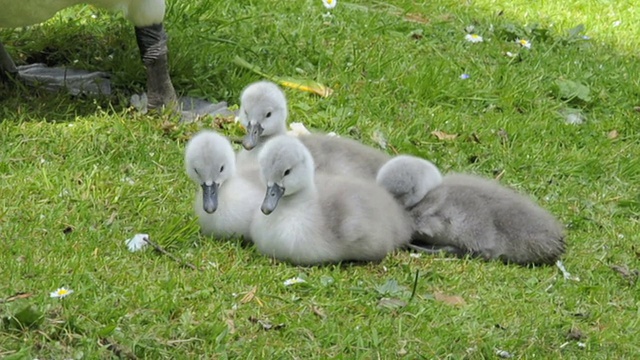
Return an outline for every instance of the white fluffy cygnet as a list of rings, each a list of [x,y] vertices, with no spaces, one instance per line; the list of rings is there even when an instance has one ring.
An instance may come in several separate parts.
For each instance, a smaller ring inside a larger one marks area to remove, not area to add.
[[[412,234],[412,222],[408,215],[389,193],[373,182],[362,179],[314,173],[315,165],[312,155],[298,138],[283,135],[274,138],[266,143],[259,156],[262,177],[267,189],[261,208],[262,213],[257,213],[251,226],[251,237],[260,252],[279,260],[301,265],[310,265],[351,261],[378,261],[394,250],[407,244]]]
[[[185,157],[186,171],[189,176],[199,187],[195,198],[194,209],[199,219],[202,233],[220,238],[226,238],[242,236],[249,241],[250,224],[255,214],[259,209],[264,193],[264,187],[260,182],[258,168],[244,170],[240,172],[236,171],[235,155],[229,140],[216,132],[208,130],[203,130],[194,136],[188,143],[185,150]]]

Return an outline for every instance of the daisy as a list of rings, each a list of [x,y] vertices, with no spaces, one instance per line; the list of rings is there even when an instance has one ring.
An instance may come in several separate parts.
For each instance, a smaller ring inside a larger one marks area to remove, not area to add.
[[[525,39],[518,39],[517,38],[516,43],[525,48],[530,49],[531,47],[531,42]]]
[[[476,43],[483,42],[483,38],[479,35],[475,34],[469,34],[465,35],[465,37],[466,40],[472,43]]]
[[[125,243],[129,249],[129,251],[134,252],[141,250],[143,248],[148,245],[147,238],[148,240],[149,235],[147,234],[136,234],[133,238],[126,240]]]
[[[337,4],[337,0],[322,0],[323,4],[324,4],[325,8],[329,9],[333,9]]]
[[[290,286],[296,284],[303,283],[307,282],[305,280],[299,277],[295,277],[295,278],[288,279],[284,281],[284,285],[286,286]]]
[[[62,287],[63,288],[59,288],[55,291],[50,293],[50,297],[55,298],[63,298],[73,293],[74,292],[73,290]]]
[[[460,75],[460,79],[465,80],[470,78],[470,75],[465,73],[464,73]]]

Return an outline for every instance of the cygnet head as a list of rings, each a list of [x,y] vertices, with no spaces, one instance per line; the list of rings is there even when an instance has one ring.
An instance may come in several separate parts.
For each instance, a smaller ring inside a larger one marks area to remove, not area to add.
[[[436,166],[432,163],[426,160],[412,156],[401,155],[393,158],[383,165],[379,170],[376,178],[376,182],[388,191],[407,208],[412,207],[424,198],[426,194],[437,186],[442,183],[442,175]]]
[[[274,138],[266,143],[258,156],[263,181],[267,186],[265,198],[261,207],[261,211],[267,215],[274,211],[278,204],[280,198],[292,195],[302,190],[313,186],[314,176],[314,162],[312,156],[307,148],[297,138],[285,135],[281,135]]]
[[[243,140],[242,144],[245,149],[251,150],[261,142],[261,138],[282,134],[286,133],[286,120],[288,115],[286,98],[282,90],[274,83],[267,81],[261,81],[250,84],[243,90],[240,100],[241,104],[239,112],[239,120],[246,129],[247,133]]]
[[[213,131],[207,130],[203,130],[198,133],[187,143],[185,151],[185,157],[186,171],[190,178],[196,183],[202,186],[203,194],[203,207],[206,212],[211,214],[216,211],[218,204],[218,190],[221,185],[235,173],[235,155],[231,145],[227,138]]]

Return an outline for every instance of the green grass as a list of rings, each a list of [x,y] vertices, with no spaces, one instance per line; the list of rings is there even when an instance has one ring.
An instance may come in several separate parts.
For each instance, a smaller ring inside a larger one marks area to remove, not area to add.
[[[638,12],[632,1],[590,1],[547,2],[478,0],[471,5],[458,1],[340,2],[329,20],[319,0],[230,2],[200,0],[191,2],[170,1],[167,21],[173,82],[180,93],[236,103],[242,88],[259,77],[231,63],[237,54],[274,75],[314,79],[334,88],[335,94],[327,99],[288,89],[292,119],[320,131],[335,131],[376,147],[379,133],[387,139],[387,150],[429,157],[445,171],[462,171],[493,177],[502,172],[501,182],[530,195],[567,225],[567,251],[563,264],[582,281],[566,281],[555,267],[527,268],[433,256],[412,257],[406,252],[390,255],[380,264],[302,268],[275,263],[251,248],[201,237],[190,208],[195,189],[184,173],[182,157],[185,141],[200,125],[167,127],[167,115],[140,115],[126,108],[130,94],[144,89],[144,73],[130,25],[122,17],[86,6],[65,11],[41,26],[18,30],[0,30],[0,37],[19,63],[38,61],[111,71],[116,92],[110,99],[75,98],[21,88],[0,87],[0,299],[25,291],[33,296],[0,304],[0,357],[33,358],[109,358],[117,355],[99,342],[102,337],[140,358],[496,358],[496,350],[506,350],[517,358],[547,358],[632,359],[640,352],[640,293],[637,282],[629,282],[609,266],[639,267],[640,164],[639,61]],[[143,231],[174,254],[204,269],[196,272],[152,251],[129,253],[123,241]],[[566,99],[556,83],[568,79],[591,90],[587,99]],[[43,318],[24,331],[10,319],[29,306]],[[381,297],[409,299],[418,270],[416,294],[404,308],[378,308]],[[562,113],[571,107],[587,118],[583,125],[566,125]],[[473,45],[464,40],[465,28],[471,24],[486,41]],[[463,297],[465,305],[454,306],[436,299],[436,293]],[[76,291],[63,301],[48,297],[60,285]],[[283,280],[303,275],[308,283],[285,288]],[[522,35],[533,42],[531,50],[521,49],[512,41]],[[444,142],[430,134],[436,129],[459,137]],[[381,290],[380,286],[394,279],[402,289]],[[285,327],[265,331],[256,319]],[[572,37],[567,33],[582,22],[586,31]],[[566,339],[571,328],[581,331],[581,339]],[[243,303],[241,299],[256,287],[254,299]],[[229,125],[221,132],[238,135],[237,129]],[[507,51],[521,54],[514,59],[504,55]]]

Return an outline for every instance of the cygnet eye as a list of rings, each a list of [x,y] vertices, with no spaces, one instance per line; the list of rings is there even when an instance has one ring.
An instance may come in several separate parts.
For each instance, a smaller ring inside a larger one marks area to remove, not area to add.
[[[286,176],[290,174],[290,169],[286,169],[288,170],[285,170],[283,175]]]
[[[272,113],[270,112],[269,111],[266,115],[266,119],[267,118],[271,117]]]
[[[224,171],[224,165],[221,165],[220,169],[220,173]]]

